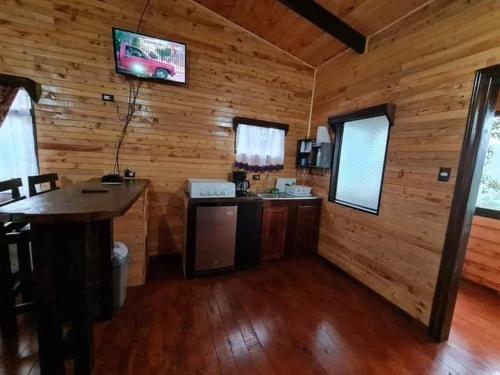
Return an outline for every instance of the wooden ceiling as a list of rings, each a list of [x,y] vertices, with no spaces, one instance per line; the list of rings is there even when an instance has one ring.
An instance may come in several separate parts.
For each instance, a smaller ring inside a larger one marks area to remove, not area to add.
[[[345,45],[307,20],[303,18],[277,0],[195,0],[195,1],[268,41],[304,61],[314,66],[318,66],[346,49]],[[317,3],[367,37],[378,31],[429,0],[316,0]]]

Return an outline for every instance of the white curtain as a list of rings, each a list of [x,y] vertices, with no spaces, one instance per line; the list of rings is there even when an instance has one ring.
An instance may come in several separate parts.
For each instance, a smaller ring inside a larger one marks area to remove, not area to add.
[[[235,166],[241,168],[252,171],[258,171],[263,172],[268,171],[279,170],[283,168],[284,160],[285,136],[285,131],[280,129],[270,128],[241,124],[238,125],[236,137],[236,161]]]
[[[33,122],[31,114],[31,99],[28,93],[24,89],[20,89],[11,105],[6,117],[0,128],[0,181],[19,177],[23,178],[23,194],[27,194],[27,176],[38,174],[38,169],[35,148]]]

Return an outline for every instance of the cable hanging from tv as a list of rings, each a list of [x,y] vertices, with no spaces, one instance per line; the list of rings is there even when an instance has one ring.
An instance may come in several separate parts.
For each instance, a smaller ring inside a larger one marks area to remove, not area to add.
[[[142,82],[140,80],[133,78],[129,78],[129,89],[127,103],[127,112],[125,116],[121,117],[118,105],[116,108],[118,119],[123,122],[123,126],[118,138],[115,148],[116,149],[113,169],[113,173],[105,175],[101,179],[103,183],[123,183],[123,178],[121,177],[119,157],[122,145],[127,133],[129,125],[137,109],[136,104]],[[138,34],[142,25],[145,14],[150,4],[151,0],[146,0],[145,4],[140,17],[136,31]]]

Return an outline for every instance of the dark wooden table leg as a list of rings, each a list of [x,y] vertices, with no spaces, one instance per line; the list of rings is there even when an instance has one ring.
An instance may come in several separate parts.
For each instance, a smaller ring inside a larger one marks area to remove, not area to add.
[[[90,272],[92,257],[96,240],[99,236],[99,232],[95,230],[94,223],[77,223],[66,226],[66,232],[70,234],[68,238],[68,248],[70,256],[72,293],[71,300],[71,316],[73,335],[73,352],[76,375],[91,375],[93,366],[93,324],[92,301],[92,281],[90,276]]]
[[[19,266],[19,271],[25,274],[29,274],[32,271],[30,246],[29,243],[28,236],[25,234],[21,241],[17,245],[18,256]],[[31,280],[23,280],[21,287],[21,293],[23,302],[30,302],[34,300],[34,295],[33,286]]]
[[[113,220],[104,220],[91,223],[95,232],[96,249],[98,249],[99,267],[99,279],[100,289],[99,293],[100,311],[99,320],[111,320],[113,315],[113,299],[114,295],[113,290],[112,267],[113,239]]]
[[[60,317],[58,313],[53,267],[56,262],[57,253],[55,244],[53,240],[58,234],[51,225],[32,225],[33,241],[34,276],[35,282],[35,297],[36,301],[35,308],[37,322],[38,334],[40,369],[42,375],[60,375],[65,373],[62,328]]]
[[[11,271],[11,267],[9,251],[9,247],[4,237],[2,237],[2,233],[0,233],[0,326],[2,337],[6,339],[17,337],[17,319],[14,310],[15,296],[13,290],[13,279]]]
[[[36,280],[37,315],[39,332],[41,374],[64,375],[64,348],[57,308],[56,290],[63,291],[63,297],[69,305],[69,311],[72,329],[72,351],[75,367],[75,375],[91,375],[94,361],[93,338],[93,322],[92,295],[93,289],[92,266],[97,254],[98,266],[97,274],[100,286],[99,302],[102,315],[110,319],[113,313],[112,272],[111,257],[113,240],[112,235],[112,220],[84,223],[73,223],[54,225],[37,225],[33,227],[34,243],[35,274]],[[53,272],[63,275],[62,280],[68,279],[68,286],[55,288]]]

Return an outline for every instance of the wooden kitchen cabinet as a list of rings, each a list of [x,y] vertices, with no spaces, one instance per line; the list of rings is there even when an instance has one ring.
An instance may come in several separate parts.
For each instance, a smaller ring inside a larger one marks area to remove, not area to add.
[[[261,253],[260,260],[263,261],[278,259],[288,256],[298,256],[316,253],[318,244],[319,224],[321,205],[321,199],[291,199],[289,200],[265,200],[263,204],[261,235]]]
[[[269,260],[281,258],[284,256],[286,244],[287,225],[288,213],[288,207],[284,206],[282,207],[270,207],[264,208],[262,218],[261,241],[261,260]]]
[[[320,206],[316,205],[309,205],[305,206],[298,206],[296,209],[296,220],[294,238],[294,243],[292,249],[292,255],[301,255],[314,254],[317,250],[319,231]]]

